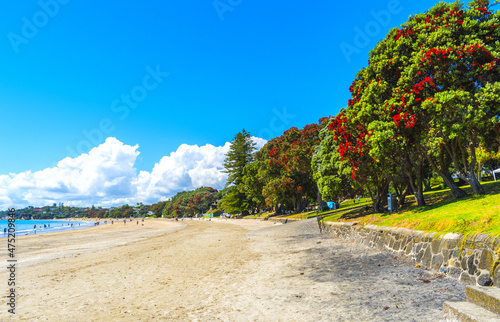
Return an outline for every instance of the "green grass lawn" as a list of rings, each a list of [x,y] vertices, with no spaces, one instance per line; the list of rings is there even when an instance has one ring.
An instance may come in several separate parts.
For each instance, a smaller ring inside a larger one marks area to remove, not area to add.
[[[359,209],[350,211],[346,210],[333,213],[323,220],[337,221],[342,220],[357,221],[363,224],[373,224],[379,226],[399,227],[430,232],[437,232],[442,233],[455,232],[463,234],[469,234],[488,233],[493,235],[500,236],[500,182],[482,183],[487,193],[481,196],[472,196],[458,200],[454,199],[448,189],[429,192],[424,194],[427,206],[417,208],[415,204],[407,205],[397,213],[391,214],[372,214],[367,211]],[[467,186],[462,187],[467,193],[472,194],[471,188]],[[407,202],[413,202],[413,196],[407,196]]]
[[[322,216],[332,214],[345,213],[346,211],[354,208],[358,208],[361,206],[370,206],[371,202],[370,198],[361,198],[358,203],[357,198],[355,201],[351,200],[346,201],[340,204],[340,208],[335,210],[330,210],[318,213]],[[279,216],[276,218],[305,219],[310,218],[316,216],[317,214],[315,210],[289,215],[285,215]]]

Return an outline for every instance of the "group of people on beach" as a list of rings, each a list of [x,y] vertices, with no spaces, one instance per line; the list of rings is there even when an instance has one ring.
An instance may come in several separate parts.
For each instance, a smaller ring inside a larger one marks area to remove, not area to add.
[[[50,228],[50,224],[45,224],[43,225],[44,230],[46,228]],[[34,233],[35,235],[37,231],[36,230],[37,228],[36,223],[33,228],[34,229]],[[73,225],[75,224],[71,223],[66,224],[72,228],[75,226]],[[40,230],[42,227],[40,224],[38,227]],[[65,224],[61,224],[62,228],[64,225]],[[78,223],[78,226],[80,226],[80,223]]]
[[[38,229],[43,229],[41,228],[47,229],[45,228],[50,228],[50,224],[45,224],[44,223],[43,228],[41,224],[40,226],[39,224]],[[33,227],[33,233],[36,234],[37,232],[37,227],[36,223]],[[95,221],[94,224],[94,226],[99,226],[101,222],[99,221]],[[73,223],[66,224],[72,228],[73,228],[75,224]],[[7,232],[7,228],[3,228],[5,229],[3,231],[5,235]],[[142,218],[142,226],[144,226],[144,218]],[[126,223],[126,219],[123,220],[124,226]],[[107,220],[102,223],[107,224],[108,222]],[[139,224],[139,220],[137,220],[137,227]],[[111,224],[115,223],[114,222],[112,219]],[[132,220],[134,219],[130,219],[130,222],[134,221]],[[78,223],[78,226],[80,226],[80,223]],[[64,224],[61,224],[61,226],[64,226]],[[26,233],[27,236],[30,233]],[[1,227],[0,230],[1,232]]]

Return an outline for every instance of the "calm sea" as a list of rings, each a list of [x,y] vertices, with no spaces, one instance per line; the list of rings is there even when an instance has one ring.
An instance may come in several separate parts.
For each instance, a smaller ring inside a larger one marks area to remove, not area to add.
[[[86,221],[67,221],[45,220],[15,220],[16,237],[24,235],[28,235],[35,234],[35,229],[37,234],[62,231],[87,228],[94,226],[94,222]],[[8,228],[8,220],[0,220],[0,238],[7,237],[7,232],[6,234],[3,229]]]

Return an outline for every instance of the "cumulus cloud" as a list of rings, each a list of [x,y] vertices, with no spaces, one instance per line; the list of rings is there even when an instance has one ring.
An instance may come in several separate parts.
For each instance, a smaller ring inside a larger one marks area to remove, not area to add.
[[[259,150],[265,145],[268,141],[262,138],[251,136],[252,140],[256,143],[256,149]]]
[[[229,142],[224,145],[217,147],[209,144],[202,146],[182,144],[177,150],[164,157],[156,164],[151,172],[141,171],[138,177],[138,197],[149,202],[153,202],[163,197],[170,196],[181,190],[189,190],[204,186],[209,186],[218,189],[223,187],[227,179],[227,175],[222,172],[224,156],[229,149]]]
[[[103,197],[111,199],[137,192],[132,184],[135,180],[136,172],[134,165],[136,159],[139,154],[137,146],[126,145],[114,138],[108,138],[104,143],[87,153],[74,158],[66,158],[62,160],[54,167],[35,172],[28,171],[17,174],[1,175],[0,181],[5,190],[1,192],[0,207],[5,208],[9,206],[44,205],[53,202],[64,201],[68,204],[78,204],[99,203]]]
[[[35,172],[27,171],[16,174],[0,175],[0,209],[11,207],[23,207],[28,205],[41,206],[63,201],[66,205],[85,206],[92,204],[105,206],[120,205],[127,203],[132,204],[139,202],[152,203],[167,199],[179,191],[193,189],[203,186],[210,186],[221,190],[227,179],[227,174],[222,172],[224,158],[230,146],[229,142],[222,146],[214,146],[209,144],[202,146],[182,144],[177,150],[162,158],[154,167],[151,172],[143,171],[138,172],[134,165],[139,154],[139,146],[126,145],[115,138],[108,138],[105,142],[87,153],[74,158],[65,158],[54,167]],[[260,138],[253,137],[259,150],[267,141]]]

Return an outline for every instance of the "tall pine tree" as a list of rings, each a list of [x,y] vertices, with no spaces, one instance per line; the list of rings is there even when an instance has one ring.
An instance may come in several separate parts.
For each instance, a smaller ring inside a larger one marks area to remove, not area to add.
[[[244,174],[243,170],[245,166],[253,161],[253,154],[256,144],[251,138],[250,133],[244,129],[236,135],[230,145],[230,148],[224,161],[224,172],[228,174],[228,179],[225,187],[230,187],[230,192],[223,197],[220,204],[221,207],[230,213],[236,212],[240,212],[244,215],[248,214],[248,210],[250,209],[250,203],[243,192],[239,188],[243,181]]]

